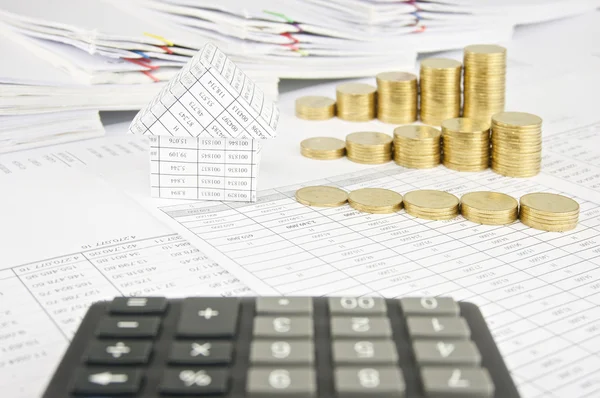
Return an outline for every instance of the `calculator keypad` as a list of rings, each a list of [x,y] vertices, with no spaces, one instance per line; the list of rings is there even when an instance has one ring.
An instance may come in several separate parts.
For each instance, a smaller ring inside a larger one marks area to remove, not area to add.
[[[223,298],[194,298],[167,300],[160,298],[118,298],[96,310],[98,315],[86,330],[85,344],[78,356],[77,372],[68,374],[65,397],[111,397],[115,396],[160,398],[177,397],[201,397],[354,398],[415,397],[518,398],[517,390],[506,390],[507,386],[495,383],[485,353],[491,340],[478,341],[478,332],[484,324],[473,325],[469,314],[461,311],[462,305],[449,298],[404,298],[397,300],[368,297],[348,297],[316,298],[305,297]]]

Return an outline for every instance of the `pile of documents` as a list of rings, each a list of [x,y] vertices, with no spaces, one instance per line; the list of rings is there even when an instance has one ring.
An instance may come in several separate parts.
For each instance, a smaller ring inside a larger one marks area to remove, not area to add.
[[[0,0],[0,32],[6,40],[0,45],[19,47],[16,51],[3,49],[4,54],[11,54],[0,67],[0,116],[91,110],[138,110],[207,42],[213,42],[256,82],[271,99],[277,99],[279,78],[345,78],[371,76],[383,71],[412,69],[419,53],[461,48],[473,42],[503,42],[510,38],[515,25],[550,20],[580,13],[596,8],[600,4],[599,0],[547,1],[533,0],[487,1],[483,3],[472,0],[411,1],[357,0],[265,0],[246,2],[231,0],[212,1],[204,0],[88,0],[84,2],[73,0],[28,0],[22,1]],[[87,120],[92,113],[86,111],[75,118],[80,121]]]

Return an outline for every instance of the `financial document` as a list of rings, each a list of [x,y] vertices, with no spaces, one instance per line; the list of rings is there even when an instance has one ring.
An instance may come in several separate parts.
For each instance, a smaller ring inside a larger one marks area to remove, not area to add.
[[[0,387],[3,396],[14,398],[32,398],[40,396],[89,305],[96,301],[110,299],[116,296],[144,296],[151,295],[170,296],[207,295],[238,296],[252,293],[247,286],[202,253],[174,231],[158,221],[126,195],[105,181],[74,165],[85,166],[85,159],[132,156],[141,146],[124,140],[118,143],[108,143],[104,140],[93,140],[86,143],[68,145],[59,149],[30,151],[3,157],[0,161],[0,217],[3,226],[0,230],[1,253],[0,272]]]

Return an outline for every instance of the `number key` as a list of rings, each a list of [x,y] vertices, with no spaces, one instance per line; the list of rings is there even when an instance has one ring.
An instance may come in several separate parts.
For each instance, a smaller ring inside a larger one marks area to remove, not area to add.
[[[421,365],[453,365],[476,366],[480,364],[481,360],[481,356],[475,344],[470,341],[427,341],[421,340],[413,343],[413,348],[417,362]]]
[[[419,298],[415,297],[406,297],[408,298],[403,298],[399,301],[405,316],[412,315],[439,315],[456,316],[459,312],[459,307],[455,300],[449,297],[423,297]]]
[[[275,317],[257,316],[254,320],[254,336],[258,338],[276,338],[280,337],[291,338],[311,338],[314,332],[313,319],[306,317]]]
[[[495,388],[491,378],[488,372],[485,368],[458,368],[436,367],[424,367],[421,371],[421,377],[426,395],[430,398],[490,398],[494,396]]]
[[[442,338],[465,339],[470,338],[470,330],[467,323],[463,317],[447,317],[443,316],[439,317],[411,317],[413,316],[407,318],[408,330],[412,338]]]
[[[275,365],[279,364],[294,365],[304,365],[309,366],[314,363],[314,344],[310,341],[296,341],[292,340],[288,341],[259,341],[251,342],[250,353],[250,359],[251,363],[261,365]]]
[[[405,393],[405,383],[402,374],[398,368],[394,367],[370,367],[366,368],[354,367],[342,367],[335,370],[335,388],[339,398],[376,398],[403,397]]]
[[[377,297],[332,297],[328,299],[330,313],[333,315],[381,315],[386,314],[386,304],[384,299]]]
[[[389,319],[384,317],[333,317],[331,320],[331,332],[334,337],[342,337],[359,338],[363,337],[380,338],[390,337],[392,334],[391,325]]]
[[[294,397],[311,398],[316,397],[317,392],[315,371],[310,368],[251,368],[248,373],[247,384],[246,388],[249,398],[258,398],[271,397],[275,398],[288,397]]]

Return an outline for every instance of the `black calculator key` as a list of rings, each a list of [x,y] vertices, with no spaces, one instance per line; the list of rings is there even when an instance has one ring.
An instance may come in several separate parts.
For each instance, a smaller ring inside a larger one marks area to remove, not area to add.
[[[113,314],[163,314],[166,310],[168,302],[166,298],[160,297],[118,297],[113,299],[109,306],[109,311]]]
[[[161,319],[157,317],[105,317],[100,322],[96,331],[96,335],[100,337],[117,338],[152,338],[158,335],[161,323]]]
[[[78,395],[82,395],[98,397],[133,394],[137,393],[141,387],[143,377],[141,369],[119,368],[87,368],[77,374],[73,388],[73,392]]]
[[[231,363],[233,354],[233,343],[222,341],[180,341],[172,344],[169,356],[169,362],[173,364],[202,365],[208,365],[227,364]]]
[[[177,334],[182,337],[231,337],[235,335],[238,318],[239,306],[239,301],[235,298],[186,298],[182,304],[182,309],[177,329]]]
[[[183,395],[187,396],[218,395],[223,395],[228,391],[229,377],[229,372],[227,369],[205,368],[197,368],[170,368],[165,370],[160,387],[161,395]]]
[[[144,342],[109,340],[99,340],[91,343],[84,357],[85,362],[89,364],[113,365],[142,365],[148,363],[152,352],[152,343],[148,342]]]

